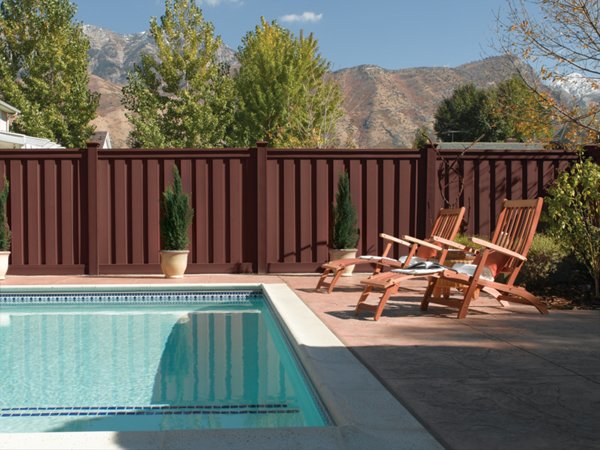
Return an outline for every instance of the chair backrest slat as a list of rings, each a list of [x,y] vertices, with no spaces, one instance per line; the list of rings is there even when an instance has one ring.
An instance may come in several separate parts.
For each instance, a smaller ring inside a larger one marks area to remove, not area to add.
[[[464,216],[465,208],[451,208],[441,209],[432,228],[431,235],[429,236],[437,236],[446,239],[453,240],[458,232]]]
[[[491,242],[520,254],[526,257],[533,239],[541,213],[543,198],[539,198],[531,200],[505,200],[503,204],[502,210],[498,218],[498,222]],[[514,271],[518,272],[522,264],[517,260],[511,257],[504,268],[503,272],[512,272],[511,279],[516,278]]]

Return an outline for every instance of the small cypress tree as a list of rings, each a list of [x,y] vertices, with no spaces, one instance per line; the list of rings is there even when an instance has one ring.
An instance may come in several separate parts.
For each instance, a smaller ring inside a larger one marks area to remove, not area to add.
[[[357,227],[357,214],[351,199],[350,190],[350,183],[348,173],[344,171],[340,175],[338,181],[338,188],[336,198],[336,204],[332,206],[334,214],[334,220],[332,234],[332,247],[336,249],[345,249],[356,248],[359,237],[359,231]]]
[[[180,175],[176,165],[173,169],[173,184],[164,191],[162,196],[161,209],[160,229],[162,250],[186,250],[189,242],[188,231],[193,219],[194,211],[190,205],[189,196],[183,192],[182,183]]]
[[[7,205],[9,190],[9,183],[5,177],[4,182],[4,186],[0,194],[0,251],[9,251],[11,247],[11,233],[10,229],[8,225],[7,214]]]

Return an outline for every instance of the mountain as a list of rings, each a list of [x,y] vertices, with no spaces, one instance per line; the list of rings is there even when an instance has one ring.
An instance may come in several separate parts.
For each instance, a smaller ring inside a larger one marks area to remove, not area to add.
[[[589,104],[593,102],[600,102],[600,86],[598,86],[598,82],[591,79],[579,73],[573,73],[564,77],[563,79],[555,81],[553,84],[554,87],[561,90],[580,102],[584,104]]]
[[[147,53],[153,55],[157,54],[157,48],[149,32],[142,32],[134,34],[124,35],[92,25],[84,25],[83,30],[90,42],[89,58],[90,62],[90,69],[93,74],[113,83],[126,84],[128,72],[133,69],[133,65],[139,62],[141,53]],[[235,58],[235,52],[227,46],[222,46],[217,53],[220,61],[234,66],[237,62]]]
[[[97,116],[92,122],[98,131],[109,131],[113,147],[118,148],[122,148],[127,147],[127,138],[129,133],[132,128],[125,115],[125,110],[121,104],[122,93],[121,90],[122,86],[111,82],[96,75],[90,75],[89,87],[91,91],[101,93],[99,105],[97,112]]]
[[[440,102],[451,95],[456,88],[467,83],[472,83],[481,88],[492,86],[517,74],[514,58],[506,57],[493,57],[452,68],[442,67],[426,67],[397,70],[388,70],[375,66],[366,65],[340,70],[332,74],[341,87],[344,95],[344,107],[348,116],[339,128],[341,142],[354,142],[360,147],[410,147],[417,129],[423,125],[433,130],[434,114]],[[528,67],[518,66],[522,70]]]
[[[488,87],[509,78],[516,73],[515,60],[508,57],[493,57],[452,68],[442,67],[427,67],[398,70],[388,70],[375,66],[365,65],[336,71],[330,75],[341,85],[346,116],[338,126],[338,135],[341,145],[353,144],[359,147],[410,147],[418,127],[427,126],[432,129],[434,113],[441,100],[451,95],[454,89],[466,83],[473,83],[479,87]],[[127,73],[139,59],[142,52],[156,54],[156,48],[148,32],[124,35],[86,24],[84,30],[90,40],[90,89],[101,94],[98,116],[94,122],[99,130],[109,130],[114,147],[125,147],[127,134],[130,128],[120,103],[122,86],[126,81]],[[236,67],[235,52],[224,45],[220,50],[219,59],[232,67]]]

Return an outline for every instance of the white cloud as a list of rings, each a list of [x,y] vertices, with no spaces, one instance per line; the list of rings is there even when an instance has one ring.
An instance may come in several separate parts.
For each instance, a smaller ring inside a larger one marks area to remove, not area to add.
[[[302,23],[311,22],[319,22],[322,18],[324,14],[317,14],[313,12],[305,12],[302,14],[289,14],[282,16],[280,20],[283,22],[288,22],[292,23],[297,22],[304,22]],[[219,1],[217,0],[210,0],[213,1]]]

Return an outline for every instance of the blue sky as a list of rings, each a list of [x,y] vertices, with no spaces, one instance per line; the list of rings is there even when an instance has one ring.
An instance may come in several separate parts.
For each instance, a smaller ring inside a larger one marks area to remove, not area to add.
[[[270,20],[274,19],[297,34],[301,30],[314,33],[319,43],[321,53],[332,65],[333,70],[364,64],[373,64],[389,69],[430,66],[455,66],[497,54],[490,45],[495,37],[495,15],[506,5],[504,0],[211,0],[199,0],[206,19],[215,24],[215,31],[229,47],[237,50],[243,35],[258,25],[261,15]],[[121,33],[132,33],[148,30],[150,17],[160,17],[164,11],[164,0],[73,0],[78,7],[77,20]]]

